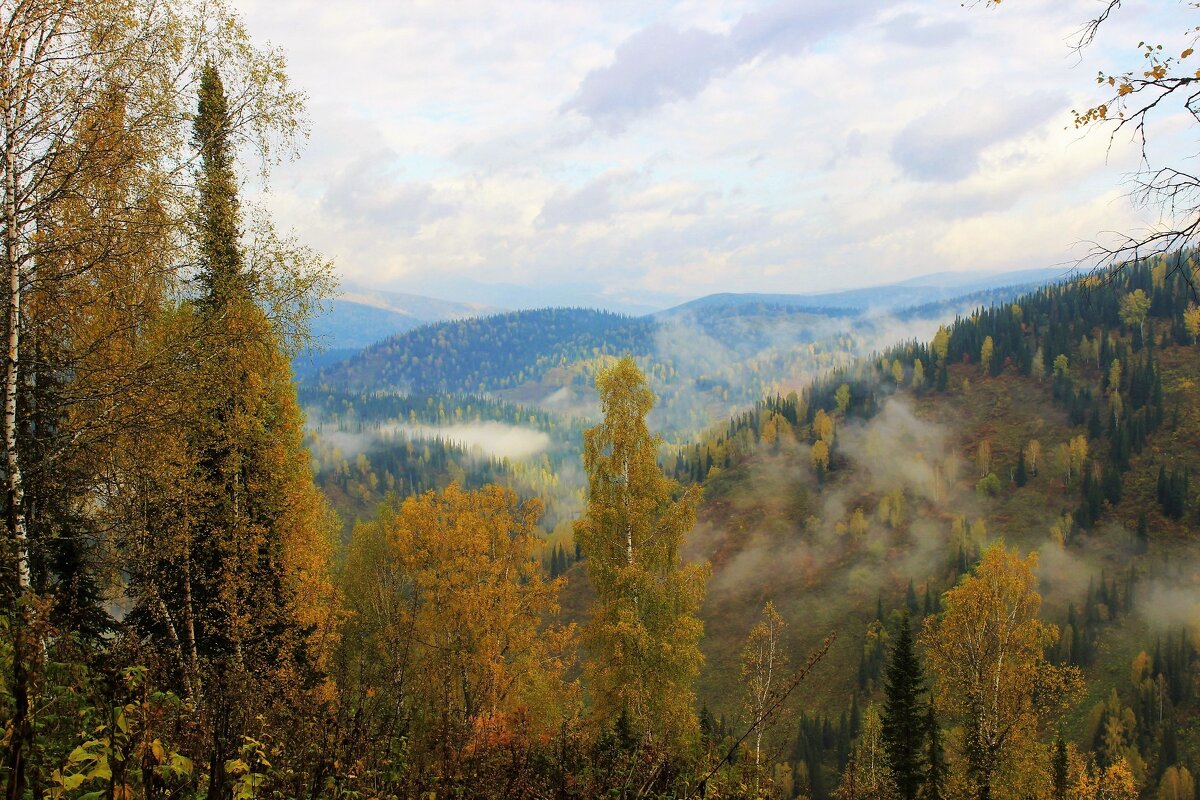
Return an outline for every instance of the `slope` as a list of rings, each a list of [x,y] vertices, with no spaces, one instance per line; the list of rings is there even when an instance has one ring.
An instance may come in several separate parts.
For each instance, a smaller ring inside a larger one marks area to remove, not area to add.
[[[1192,291],[1157,262],[1135,265],[1110,284],[1088,281],[1047,288],[959,320],[930,344],[908,343],[830,375],[803,392],[768,399],[692,446],[679,448],[666,457],[681,478],[704,480],[706,495],[690,556],[711,560],[714,571],[704,609],[706,662],[700,693],[715,714],[735,721],[739,713],[739,650],[767,599],[790,621],[786,648],[795,663],[835,629],[839,639],[798,704],[836,733],[810,753],[792,752],[797,775],[825,771],[815,797],[829,797],[854,717],[877,696],[888,643],[903,610],[919,618],[938,608],[941,594],[971,568],[983,548],[998,541],[1039,553],[1043,617],[1063,630],[1051,657],[1084,668],[1089,692],[1068,719],[1068,733],[1085,751],[1119,746],[1106,731],[1119,723],[1123,750],[1143,782],[1152,787],[1168,765],[1200,760],[1198,679],[1200,675],[1200,506],[1186,476],[1200,472],[1200,348],[1185,321]],[[579,611],[586,593],[577,568],[568,606]],[[1130,670],[1138,654],[1151,666]],[[1150,695],[1162,701],[1164,711],[1151,710]],[[795,729],[776,732],[780,745]]]

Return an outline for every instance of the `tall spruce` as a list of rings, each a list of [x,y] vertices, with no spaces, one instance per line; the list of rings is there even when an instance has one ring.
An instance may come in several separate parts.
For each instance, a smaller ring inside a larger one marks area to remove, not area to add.
[[[892,778],[899,796],[905,800],[916,800],[925,776],[925,761],[922,751],[926,738],[926,705],[922,698],[925,690],[923,670],[916,654],[909,616],[907,612],[902,618],[886,674],[882,735]]]
[[[635,362],[628,356],[600,374],[597,381],[604,421],[585,432],[584,461],[588,477],[587,509],[574,528],[596,596],[583,640],[588,653],[584,668],[598,720],[609,726],[624,718],[633,734],[665,746],[689,742],[698,734],[693,685],[703,659],[699,646],[703,626],[697,614],[703,596],[708,572],[707,566],[683,565],[680,552],[684,537],[692,528],[700,495],[698,487],[684,489],[664,475],[657,462],[659,439],[649,433],[645,419],[655,400]]]
[[[282,675],[306,676],[317,659],[314,650],[333,611],[328,569],[332,548],[330,514],[313,481],[303,442],[303,423],[282,338],[254,297],[239,243],[237,190],[228,105],[217,69],[210,63],[203,68],[193,141],[200,151],[196,229],[201,294],[196,303],[200,327],[212,340],[214,351],[191,366],[191,415],[185,437],[191,468],[187,514],[170,525],[181,544],[170,549],[143,600],[157,607],[142,616],[152,621],[163,642],[185,640],[181,687],[198,702],[212,732],[208,770],[211,797],[227,797],[232,783],[226,767],[246,736],[254,736],[267,702],[284,700]]]
[[[195,222],[200,258],[198,280],[202,294],[200,303],[207,311],[221,310],[235,297],[246,297],[247,282],[243,267],[244,260],[239,242],[240,214],[235,167],[235,153],[230,137],[229,108],[222,80],[215,66],[209,61],[202,71],[198,95],[198,106],[193,125],[193,145],[201,156],[197,179],[197,214]]]
[[[1052,773],[1053,795],[1054,800],[1064,800],[1068,797],[1069,779],[1069,763],[1067,747],[1064,738],[1060,735],[1056,739],[1052,760]]]
[[[942,744],[940,727],[937,721],[932,704],[927,704],[927,713],[925,723],[925,757],[926,767],[920,797],[924,800],[941,800],[944,796],[944,788],[949,769]]]

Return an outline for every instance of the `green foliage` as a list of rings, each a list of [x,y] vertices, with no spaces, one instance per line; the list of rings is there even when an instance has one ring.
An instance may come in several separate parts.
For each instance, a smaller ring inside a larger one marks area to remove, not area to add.
[[[980,498],[993,498],[999,495],[1002,491],[1003,487],[998,477],[993,473],[989,472],[976,483],[976,492]]]
[[[923,751],[928,737],[924,674],[916,653],[909,617],[905,614],[891,650],[884,687],[884,711],[882,721],[882,734],[891,776],[899,797],[905,800],[916,800],[924,783],[928,767]]]

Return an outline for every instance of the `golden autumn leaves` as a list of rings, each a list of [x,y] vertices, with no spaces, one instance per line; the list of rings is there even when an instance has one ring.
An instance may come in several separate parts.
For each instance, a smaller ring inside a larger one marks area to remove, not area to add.
[[[377,520],[355,526],[343,573],[345,612],[342,655],[349,681],[340,691],[366,705],[395,704],[410,727],[410,756],[452,780],[464,768],[473,749],[486,748],[489,740],[519,730],[546,737],[581,718],[581,685],[568,677],[580,642],[587,655],[582,664],[594,725],[605,731],[621,720],[635,735],[669,748],[693,741],[697,731],[692,684],[699,670],[702,626],[696,614],[708,572],[706,567],[681,564],[680,547],[694,520],[699,490],[682,491],[657,466],[657,443],[644,424],[653,399],[632,359],[622,359],[598,378],[605,420],[586,433],[585,462],[589,477],[588,506],[574,528],[596,596],[580,638],[573,627],[555,621],[566,579],[546,580],[540,561],[539,501],[520,502],[512,491],[492,485],[470,492],[455,485],[386,506]]]
[[[520,502],[511,491],[493,485],[471,492],[452,485],[443,492],[411,497],[394,506],[385,506],[377,520],[356,526],[346,556],[343,585],[347,618],[343,633],[350,682],[341,690],[369,705],[393,703],[409,721],[412,758],[441,765],[445,777],[456,775],[463,752],[487,743],[477,738],[525,726],[535,733],[553,733],[565,715],[574,714],[578,688],[565,681],[572,627],[548,622],[558,610],[558,595],[564,580],[545,581],[537,554],[540,544],[536,527],[542,506],[535,500]]]
[[[657,462],[659,440],[649,433],[645,420],[655,400],[632,358],[623,358],[596,380],[605,420],[585,433],[584,461],[588,476],[587,508],[574,527],[597,598],[583,636],[588,656],[583,669],[598,721],[608,725],[623,718],[638,736],[669,745],[679,745],[694,739],[697,729],[693,683],[703,662],[699,646],[703,628],[697,615],[709,572],[707,565],[681,564],[681,545],[694,523],[701,492],[695,486],[684,489],[664,475]]]
[[[936,676],[935,703],[940,710],[961,721],[958,746],[962,757],[962,778],[973,790],[971,794],[986,800],[1000,774],[1012,781],[1023,773],[1018,767],[1037,744],[1045,724],[1067,708],[1083,686],[1078,669],[1050,664],[1044,650],[1058,638],[1058,629],[1039,620],[1040,597],[1036,590],[1036,554],[1024,558],[1000,545],[988,548],[974,574],[943,595],[945,611],[940,617],[928,617],[921,637],[931,672]]]

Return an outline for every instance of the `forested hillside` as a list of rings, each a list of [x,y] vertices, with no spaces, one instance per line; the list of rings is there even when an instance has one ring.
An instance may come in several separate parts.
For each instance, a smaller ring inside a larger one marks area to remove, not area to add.
[[[650,323],[619,315],[594,310],[560,308],[502,314],[475,319],[433,324],[371,346],[344,364],[321,373],[320,381],[357,389],[391,389],[409,393],[475,393],[510,388],[541,377],[547,370],[584,359],[627,352],[642,354],[648,350],[652,331]]]
[[[705,481],[706,495],[693,545],[694,555],[712,560],[714,575],[704,610],[708,664],[700,685],[716,719],[739,716],[728,689],[741,675],[739,649],[767,600],[788,620],[801,621],[781,638],[786,651],[803,654],[833,629],[840,632],[825,680],[809,688],[804,715],[777,732],[776,754],[788,768],[780,776],[792,792],[828,798],[859,765],[851,763],[872,712],[882,714],[888,666],[905,617],[926,623],[926,659],[948,591],[974,572],[981,555],[999,542],[1039,555],[1035,570],[1042,599],[1040,617],[1057,630],[1044,641],[1049,662],[1080,668],[1085,688],[1045,730],[1044,746],[1055,731],[1101,768],[1123,762],[1150,796],[1200,760],[1197,623],[1200,618],[1200,503],[1192,477],[1200,471],[1200,355],[1195,294],[1168,260],[1128,265],[1117,278],[1052,287],[958,320],[927,343],[903,344],[790,396],[768,399],[696,445],[667,457],[681,479]]]

